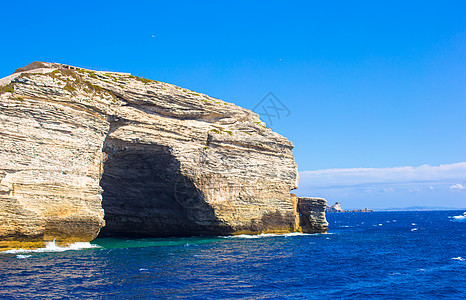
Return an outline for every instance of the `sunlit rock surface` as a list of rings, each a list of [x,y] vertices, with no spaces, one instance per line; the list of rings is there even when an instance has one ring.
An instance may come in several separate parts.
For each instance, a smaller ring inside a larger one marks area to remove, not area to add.
[[[300,230],[296,209],[296,201],[289,192],[297,187],[298,175],[292,152],[293,143],[266,127],[256,114],[233,104],[169,84],[136,77],[126,73],[93,71],[59,64],[35,62],[0,81],[0,247],[37,247],[52,239],[63,243],[93,240],[99,233],[103,236],[176,236],[274,232],[287,232]]]

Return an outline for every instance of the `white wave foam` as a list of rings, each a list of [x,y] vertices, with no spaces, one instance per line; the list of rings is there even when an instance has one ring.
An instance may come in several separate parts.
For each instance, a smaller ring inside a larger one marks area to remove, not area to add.
[[[294,233],[278,234],[266,234],[264,233],[256,235],[249,235],[245,234],[230,236],[222,236],[222,238],[235,238],[254,239],[260,238],[275,237],[287,237],[304,236],[308,236],[315,235],[317,234],[306,233],[292,232]]]
[[[465,261],[466,259],[462,257],[455,257],[451,259],[454,260]]]
[[[299,236],[311,236],[320,234],[318,233],[308,233],[292,232],[294,233],[281,234],[281,235],[279,234],[278,236],[290,237]]]
[[[221,236],[221,238],[244,238],[248,239],[259,238],[259,236],[257,235],[252,235],[240,234],[242,235],[226,236]]]
[[[100,246],[92,244],[88,242],[78,242],[68,245],[70,246],[65,247],[57,246],[54,240],[53,242],[51,242],[47,243],[45,248],[31,249],[14,249],[8,250],[1,252],[0,253],[7,254],[30,253],[56,252],[62,252],[70,250],[79,250],[95,248],[100,248]]]
[[[21,259],[25,259],[30,257],[33,255],[23,255],[20,254],[16,255],[16,258]]]

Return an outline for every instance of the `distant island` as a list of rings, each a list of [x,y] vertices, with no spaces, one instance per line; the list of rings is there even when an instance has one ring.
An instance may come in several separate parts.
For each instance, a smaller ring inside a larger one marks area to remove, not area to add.
[[[435,211],[444,210],[453,211],[462,210],[466,210],[466,208],[445,207],[437,206],[412,206],[408,207],[400,207],[382,208],[378,208],[375,210],[380,211]]]
[[[343,210],[341,207],[341,203],[339,202],[335,202],[335,204],[331,206],[326,206],[326,208],[325,212],[328,213],[332,213],[351,212],[373,212],[373,210],[367,208],[361,209],[347,210]]]

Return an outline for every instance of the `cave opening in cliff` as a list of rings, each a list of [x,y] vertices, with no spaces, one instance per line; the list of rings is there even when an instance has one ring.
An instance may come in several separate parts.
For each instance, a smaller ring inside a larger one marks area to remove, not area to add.
[[[102,198],[102,206],[104,210],[106,224],[99,234],[100,237],[114,236],[129,237],[158,237],[179,236],[210,235],[223,234],[222,226],[215,216],[212,208],[205,202],[203,194],[198,190],[192,181],[181,173],[179,161],[172,155],[169,147],[156,145],[125,143],[113,140],[105,140],[104,151],[108,156],[104,164],[104,169],[100,184],[103,189]]]

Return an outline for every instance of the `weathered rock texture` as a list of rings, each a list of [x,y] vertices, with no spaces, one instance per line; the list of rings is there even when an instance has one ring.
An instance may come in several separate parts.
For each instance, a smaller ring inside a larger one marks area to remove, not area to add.
[[[198,235],[272,232],[287,232],[299,230],[295,199],[290,196],[290,190],[297,188],[298,174],[292,153],[293,143],[266,127],[256,114],[232,104],[172,85],[136,77],[126,73],[92,71],[59,64],[33,63],[0,81],[0,247],[37,246],[55,239],[59,242],[89,241],[96,237],[103,226],[101,235],[157,236]]]
[[[341,206],[341,203],[339,202],[335,202],[335,204],[331,206],[326,206],[326,210],[325,211],[330,213],[337,212],[344,212],[344,211]]]
[[[325,212],[326,205],[327,203],[325,199],[321,198],[299,197],[298,199],[297,208],[300,218],[300,226],[302,231],[308,233],[326,232],[328,229],[328,223],[326,219]]]

